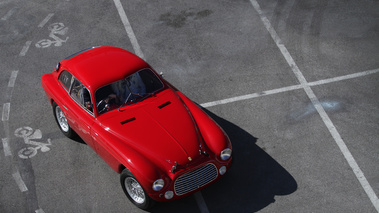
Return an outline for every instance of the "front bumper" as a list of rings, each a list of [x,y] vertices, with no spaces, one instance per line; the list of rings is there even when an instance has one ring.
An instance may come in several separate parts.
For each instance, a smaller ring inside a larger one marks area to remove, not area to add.
[[[188,168],[175,174],[175,176],[163,189],[158,192],[152,191],[148,193],[152,199],[160,202],[164,202],[179,199],[199,191],[215,182],[223,176],[225,175],[225,171],[220,173],[220,169],[228,171],[229,168],[232,161],[232,157],[225,162],[221,162],[214,160],[205,162],[197,166],[190,168]],[[166,196],[170,194],[172,196]],[[169,199],[166,198],[169,197]]]

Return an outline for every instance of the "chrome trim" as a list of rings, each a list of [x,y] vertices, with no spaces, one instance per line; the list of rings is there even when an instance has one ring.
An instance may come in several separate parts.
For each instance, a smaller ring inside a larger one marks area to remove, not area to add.
[[[87,48],[83,50],[82,50],[70,55],[71,56],[66,57],[65,60],[68,60],[80,54],[92,49],[99,47],[100,46],[92,46],[94,47]]]
[[[217,168],[214,164],[210,163],[191,171],[186,173],[177,178],[174,184],[174,190],[176,195],[183,195],[199,188],[206,185],[214,180],[218,177],[218,172]]]
[[[58,62],[54,70],[55,72],[59,72],[57,71],[59,70],[61,66],[60,62]]]
[[[86,108],[74,98],[72,97],[71,92],[73,83],[75,80],[75,79],[80,82],[73,74],[66,70],[63,70],[59,75],[57,79],[58,82],[63,88],[67,93],[70,98],[75,102],[83,109],[89,114],[93,117],[95,117],[95,113],[90,111]],[[71,79],[70,86],[67,91],[65,86],[61,85],[64,83],[59,80],[60,75],[65,71],[67,72],[71,75]],[[87,90],[89,93],[92,105],[93,105],[93,102],[92,95],[89,89],[85,86],[84,86]],[[68,108],[64,106],[64,107],[68,112]],[[93,109],[94,111],[94,106]]]
[[[125,186],[126,190],[132,200],[138,204],[143,204],[146,200],[145,192],[144,191],[142,187],[136,179],[132,177],[127,177],[124,181]]]

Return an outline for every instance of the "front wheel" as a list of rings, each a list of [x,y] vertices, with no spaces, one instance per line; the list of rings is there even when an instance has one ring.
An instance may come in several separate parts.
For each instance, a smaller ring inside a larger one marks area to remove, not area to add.
[[[53,108],[54,116],[58,125],[61,130],[63,134],[69,138],[73,138],[75,135],[74,131],[72,129],[69,125],[65,116],[61,108],[54,102],[53,103]]]
[[[146,210],[150,208],[154,205],[154,201],[149,197],[140,184],[134,176],[129,170],[125,169],[124,169],[120,177],[121,184],[124,192],[130,201],[139,208],[142,209]]]

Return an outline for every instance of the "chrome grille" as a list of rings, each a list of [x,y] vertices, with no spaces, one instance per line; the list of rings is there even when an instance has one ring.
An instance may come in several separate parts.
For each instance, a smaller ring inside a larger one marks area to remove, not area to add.
[[[187,173],[179,177],[175,182],[174,188],[177,195],[182,195],[197,189],[207,184],[217,178],[218,174],[216,166],[213,164],[207,164],[197,169]]]

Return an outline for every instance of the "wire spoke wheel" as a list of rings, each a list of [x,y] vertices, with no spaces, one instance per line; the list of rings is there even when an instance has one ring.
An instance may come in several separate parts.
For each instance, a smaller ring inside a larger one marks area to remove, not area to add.
[[[58,105],[55,110],[56,115],[57,119],[59,125],[62,130],[62,131],[67,132],[68,132],[69,128],[69,126],[67,120],[62,111],[60,107]]]
[[[58,103],[53,102],[53,113],[56,121],[60,129],[63,133],[63,134],[69,138],[73,138],[77,135],[75,133],[70,126],[66,117],[64,113],[63,112],[61,107],[56,104]],[[44,150],[46,150],[45,148]]]
[[[155,203],[153,199],[147,194],[142,186],[138,181],[136,177],[127,169],[125,169],[121,172],[120,179],[121,185],[126,196],[131,202],[139,208],[145,210],[146,210],[152,207]]]
[[[130,196],[135,202],[140,204],[144,203],[146,198],[145,195],[144,191],[140,184],[137,181],[137,180],[132,177],[127,177],[125,180],[125,187],[127,191]]]

